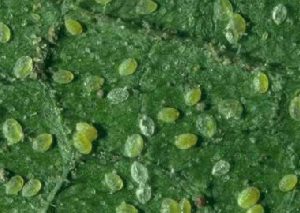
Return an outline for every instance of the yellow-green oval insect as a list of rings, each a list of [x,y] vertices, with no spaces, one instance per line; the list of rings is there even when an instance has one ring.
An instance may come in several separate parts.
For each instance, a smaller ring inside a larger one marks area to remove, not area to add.
[[[226,27],[226,38],[230,44],[236,44],[246,32],[246,24],[245,20],[240,14],[234,13],[230,18],[228,25]]]
[[[116,213],[138,213],[138,211],[134,206],[123,201],[120,205],[116,207]]]
[[[39,152],[43,153],[47,151],[51,146],[53,141],[52,136],[51,134],[44,133],[39,135],[33,140],[33,144],[32,145],[33,149]]]
[[[248,209],[246,213],[264,213],[264,207],[262,205],[258,204],[253,206],[249,209]]]
[[[181,213],[180,208],[178,202],[170,198],[166,198],[164,199],[163,200],[161,206],[160,212],[163,213]]]
[[[33,70],[33,61],[31,57],[27,56],[21,56],[16,62],[13,71],[16,78],[23,79],[32,74]]]
[[[84,122],[80,122],[76,124],[76,131],[81,133],[84,134],[89,141],[92,142],[97,139],[98,135],[98,132],[96,128],[90,124]]]
[[[164,107],[166,108],[162,108],[159,112],[157,116],[157,118],[163,122],[168,123],[173,123],[179,118],[180,114],[180,113],[177,109],[170,107]]]
[[[201,89],[199,88],[195,88],[190,90],[185,94],[184,98],[185,102],[186,105],[191,106],[195,105],[196,104],[200,101],[201,97]]]
[[[137,67],[138,65],[137,61],[133,58],[129,58],[127,59],[126,59],[119,65],[118,70],[120,75],[122,76],[126,76],[131,75],[136,72]]]
[[[289,107],[289,113],[292,119],[297,120],[295,121],[300,121],[300,96],[296,96],[298,97],[294,97],[291,101]]]
[[[259,199],[260,197],[260,191],[255,187],[248,187],[242,191],[238,196],[238,200],[237,201],[239,206],[245,209],[247,209],[255,205]]]
[[[109,172],[111,173],[106,173],[105,176],[105,183],[111,192],[113,193],[122,189],[123,187],[123,181],[121,177],[117,174],[115,173],[117,172]]]
[[[174,143],[177,148],[180,149],[188,149],[194,146],[195,145],[196,145],[198,139],[197,135],[189,133],[184,133],[186,134],[181,134],[175,137],[175,143]]]
[[[135,193],[137,199],[140,203],[145,204],[151,199],[151,187],[149,185],[145,184],[140,184],[138,188]]]
[[[11,31],[9,27],[5,24],[1,22],[0,23],[0,43],[6,43],[10,41],[11,37]]]
[[[265,73],[261,72],[257,72],[259,73],[256,73],[253,80],[253,84],[254,90],[258,93],[266,93],[268,91],[269,87],[269,81],[268,77]]]
[[[4,122],[3,127],[3,134],[6,139],[8,143],[8,145],[11,145],[22,141],[24,136],[22,127],[18,121],[14,119],[8,119]]]
[[[292,174],[288,174],[283,177],[282,178],[279,183],[279,189],[284,192],[290,191],[294,189],[296,186],[298,181],[298,177],[296,175]]]
[[[65,22],[65,26],[68,32],[72,35],[79,35],[83,32],[83,28],[81,24],[81,23],[76,20],[72,19],[65,19],[64,24]]]
[[[153,13],[157,10],[158,6],[158,5],[155,1],[151,0],[139,0],[139,1],[136,6],[136,13],[138,14],[145,15]]]
[[[42,185],[40,180],[36,179],[30,179],[24,186],[22,190],[22,196],[25,197],[32,197],[38,194],[41,189]]]
[[[144,141],[141,135],[137,134],[132,134],[134,135],[129,136],[126,141],[124,151],[125,156],[132,158],[136,157],[140,155],[143,149],[144,145]]]
[[[73,81],[74,77],[73,73],[70,71],[64,70],[60,70],[56,72],[55,72],[52,77],[52,78],[55,83],[62,84],[67,84]]]
[[[11,195],[17,195],[19,191],[21,191],[24,184],[24,180],[23,179],[20,175],[16,175],[11,178],[10,179],[5,185],[5,188],[6,194]]]
[[[191,205],[188,199],[184,198],[180,201],[179,205],[180,207],[180,213],[191,213],[192,209]]]
[[[91,142],[83,132],[76,132],[73,136],[73,144],[76,149],[82,154],[89,154],[91,152],[92,148],[92,144]]]

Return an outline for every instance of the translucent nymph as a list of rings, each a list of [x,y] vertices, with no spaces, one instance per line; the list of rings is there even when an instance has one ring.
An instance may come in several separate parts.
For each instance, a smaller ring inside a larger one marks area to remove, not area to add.
[[[211,174],[215,176],[221,176],[227,174],[230,170],[230,163],[224,160],[218,160],[220,161],[216,162],[212,169],[212,170]]]
[[[138,211],[134,206],[123,201],[120,205],[116,207],[116,213],[138,213]]]
[[[230,118],[238,119],[241,117],[243,110],[243,108],[240,102],[236,100],[232,99],[227,99],[229,100],[221,100],[218,104],[218,110],[221,115],[226,119],[232,119]]]
[[[272,18],[275,24],[278,25],[279,25],[285,21],[287,16],[287,11],[286,7],[282,4],[281,3],[277,5],[273,8],[272,14]]]
[[[8,119],[4,122],[3,127],[3,134],[6,139],[8,143],[8,145],[11,145],[16,143],[21,142],[24,136],[23,132],[22,127],[18,121],[14,119]]]
[[[200,101],[201,97],[201,89],[199,88],[196,88],[192,89],[188,91],[187,92],[184,97],[185,103],[186,105],[191,106],[195,105],[196,104]]]
[[[125,144],[124,151],[125,156],[129,157],[131,158],[136,157],[140,155],[142,151],[144,146],[144,142],[142,136],[138,134],[133,134],[128,137]]]
[[[188,133],[184,134],[181,134],[176,136],[175,139],[175,143],[174,143],[177,148],[180,149],[188,149],[194,146],[195,145],[196,145],[198,139],[197,135]]]
[[[240,14],[234,13],[230,18],[229,22],[226,27],[226,38],[230,44],[236,44],[246,32],[246,24],[245,20]]]
[[[192,208],[190,203],[188,199],[184,198],[179,202],[180,209],[180,213],[190,213],[192,212]]]
[[[52,136],[53,135],[49,134],[44,133],[39,135],[33,140],[33,144],[32,145],[33,149],[39,152],[45,152],[49,149],[52,144]]]
[[[111,173],[106,173],[105,176],[105,183],[111,192],[113,193],[122,189],[123,187],[123,181],[121,177],[117,174],[115,173],[117,172],[109,172]]]
[[[84,82],[84,86],[85,90],[89,93],[100,90],[104,83],[104,79],[101,77],[93,75],[89,76],[87,76]]]
[[[262,205],[258,204],[256,205],[255,205],[248,209],[246,213],[264,213],[264,209]]]
[[[204,137],[209,138],[213,137],[217,131],[217,125],[215,120],[213,116],[204,114],[198,117],[196,121],[196,126],[198,130]]]
[[[98,136],[98,132],[96,128],[90,124],[84,122],[80,122],[76,124],[76,131],[79,132],[83,133],[87,138],[88,140],[92,142],[92,141],[96,140]]]
[[[261,72],[257,72],[259,73],[256,73],[253,79],[253,84],[254,90],[258,93],[266,93],[268,91],[269,85],[269,81],[268,77],[265,73]]]
[[[137,199],[140,203],[145,204],[151,199],[151,187],[149,185],[145,184],[140,184],[138,188],[135,193]]]
[[[240,192],[238,196],[238,200],[237,201],[239,206],[245,209],[247,209],[255,205],[259,199],[260,197],[260,191],[255,187],[249,187]]]
[[[166,123],[173,123],[178,119],[180,114],[178,110],[174,108],[168,107],[164,107],[166,108],[162,108],[159,112],[157,118],[162,121]]]
[[[33,61],[31,57],[27,56],[21,56],[16,62],[13,71],[16,78],[23,79],[30,75],[33,71]]]
[[[54,72],[52,77],[53,81],[59,84],[67,84],[71,82],[74,78],[74,76],[72,72],[65,70],[60,70],[56,72]]]
[[[146,115],[141,115],[143,116],[139,116],[139,120],[138,124],[142,134],[148,137],[152,136],[154,134],[155,130],[155,124],[153,120],[153,119]]]
[[[297,184],[298,180],[297,176],[293,174],[289,174],[282,177],[282,178],[279,183],[279,189],[284,192],[290,191],[294,189]]]
[[[180,208],[178,202],[170,198],[167,198],[163,199],[161,206],[160,213],[181,213]]]
[[[136,6],[136,13],[138,14],[145,15],[150,14],[156,11],[158,7],[157,3],[155,1],[151,0],[139,0]]]
[[[119,104],[127,100],[129,96],[129,93],[127,88],[125,87],[123,88],[115,88],[110,91],[109,92],[107,95],[107,99],[108,99],[110,103],[115,104]]]
[[[73,144],[76,149],[82,154],[89,154],[91,152],[92,148],[92,143],[88,138],[83,132],[76,132],[73,136]]]
[[[129,58],[124,60],[123,60],[121,64],[119,65],[118,70],[120,75],[123,76],[131,75],[136,72],[137,67],[138,65],[137,61],[133,58]]]
[[[214,16],[216,20],[225,20],[229,19],[229,18],[233,13],[233,9],[232,5],[229,0],[216,0],[214,4]]]
[[[41,180],[36,179],[32,179],[28,181],[24,186],[22,190],[22,196],[25,197],[32,197],[38,194],[41,189],[42,185],[40,181]]]
[[[289,107],[289,113],[292,119],[297,120],[295,121],[300,121],[300,96],[296,96],[298,97],[294,97],[291,101]]]
[[[72,35],[79,35],[83,32],[83,28],[81,24],[77,20],[71,19],[65,19],[64,24],[65,22],[65,26],[68,32]]]
[[[144,165],[136,161],[132,163],[131,168],[131,176],[134,181],[139,184],[145,184],[148,180],[149,179],[148,170]]]
[[[1,22],[0,23],[0,43],[7,43],[11,38],[11,31],[9,27],[5,24]]]
[[[10,180],[5,184],[5,188],[6,194],[11,195],[17,195],[19,191],[21,191],[22,188],[24,184],[24,181],[22,177],[18,175],[11,177]]]

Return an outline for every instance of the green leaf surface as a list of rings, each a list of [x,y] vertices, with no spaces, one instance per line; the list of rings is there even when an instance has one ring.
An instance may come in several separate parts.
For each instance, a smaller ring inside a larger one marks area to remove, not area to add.
[[[158,213],[164,197],[179,201],[186,197],[192,204],[194,212],[230,213],[243,211],[237,204],[238,194],[248,186],[256,186],[261,192],[260,203],[267,213],[290,213],[299,212],[299,186],[292,191],[284,193],[279,190],[278,183],[285,174],[299,174],[300,122],[292,119],[289,113],[290,101],[299,94],[300,77],[299,72],[300,60],[299,31],[300,27],[299,2],[295,0],[287,2],[261,0],[249,1],[232,0],[233,10],[243,16],[247,23],[246,33],[235,47],[226,41],[224,22],[214,20],[214,1],[180,0],[157,0],[158,7],[155,12],[145,15],[135,13],[138,0],[113,0],[103,6],[93,0],[23,0],[2,0],[0,4],[0,21],[8,25],[12,32],[12,39],[7,43],[0,45],[0,124],[9,118],[14,118],[23,126],[24,140],[20,143],[9,146],[1,130],[0,137],[0,166],[12,175],[20,175],[27,181],[33,177],[42,181],[42,190],[38,195],[28,198],[17,195],[6,195],[4,184],[0,186],[0,212],[53,212],[64,213],[91,212],[112,213],[123,201],[136,207],[141,212]],[[128,136],[142,133],[139,127],[139,119],[145,114],[155,122],[155,133],[143,137],[145,143],[141,155],[132,159],[124,156],[124,146]],[[88,122],[97,128],[99,137],[93,142],[92,154],[82,155],[72,146],[72,138],[77,122]],[[135,161],[142,163],[148,170],[152,196],[149,202],[141,204],[136,197],[136,191],[139,187],[130,174],[131,164]],[[22,56],[33,57],[35,74],[23,80],[16,79],[13,73],[14,64]],[[38,134],[48,133],[54,135],[54,143],[48,152],[42,153],[32,150],[32,141]],[[199,139],[196,146],[186,150],[179,150],[174,144],[175,136],[186,133],[196,134]],[[218,131],[211,137],[205,137],[197,124],[202,117],[208,115],[215,119]],[[172,107],[180,110],[180,118],[174,123],[164,123],[157,119],[157,114],[163,107]],[[105,182],[105,174],[115,172],[123,179],[124,188],[112,194]],[[254,90],[253,80],[258,71],[265,73],[269,80],[269,91],[262,94]],[[288,12],[287,19],[278,26],[272,20],[272,10],[278,3],[284,3]],[[135,73],[128,76],[120,76],[118,66],[129,57],[135,59],[138,65]],[[201,102],[193,106],[186,106],[184,97],[189,89],[201,87]],[[76,19],[83,27],[83,34],[73,36],[64,27],[64,18]],[[69,84],[59,84],[53,81],[52,75],[59,70],[68,70],[74,74],[74,78]],[[86,82],[92,75],[106,79],[99,92],[87,89]],[[230,171],[220,176],[212,175],[213,166],[222,159],[230,164]],[[108,98],[111,91],[118,88],[128,92],[115,103]],[[236,108],[219,104],[233,101],[242,105]],[[204,207],[197,206],[197,200],[204,196],[207,201]]]

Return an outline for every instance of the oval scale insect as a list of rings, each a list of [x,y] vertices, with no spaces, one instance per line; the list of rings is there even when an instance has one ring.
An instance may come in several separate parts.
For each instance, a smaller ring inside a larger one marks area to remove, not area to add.
[[[255,91],[259,93],[266,93],[268,91],[269,85],[269,81],[268,77],[265,73],[261,72],[259,72],[255,74],[253,81],[253,86]]]
[[[131,176],[134,181],[139,184],[146,184],[149,178],[148,171],[148,170],[143,164],[136,161],[134,161],[131,166]]]
[[[150,14],[156,11],[158,7],[157,3],[155,1],[151,0],[139,0],[139,1],[136,6],[136,13],[141,15],[145,15]]]
[[[226,27],[226,38],[230,44],[236,44],[246,32],[246,24],[245,20],[240,14],[234,13],[230,18],[230,20]]]
[[[203,136],[207,138],[211,138],[216,134],[217,130],[217,125],[215,120],[213,116],[204,114],[200,116],[199,116],[197,120],[196,121],[196,126],[198,130]]]
[[[245,189],[238,195],[238,205],[243,208],[246,209],[250,208],[251,207],[256,204],[260,197],[260,191],[255,187],[249,187]]]
[[[136,72],[137,67],[138,65],[137,61],[133,58],[129,58],[122,61],[122,62],[119,66],[118,70],[120,75],[122,76],[126,76],[131,75]]]
[[[180,208],[180,213],[191,213],[192,209],[191,205],[188,199],[184,198],[182,199],[181,200],[179,204]]]
[[[138,211],[134,206],[123,201],[120,205],[116,207],[116,213],[138,213]]]
[[[140,184],[138,188],[135,193],[137,199],[140,203],[145,204],[151,199],[151,187],[149,185],[145,184]]]
[[[166,108],[162,108],[159,112],[157,116],[157,118],[163,122],[168,123],[173,123],[179,118],[180,114],[178,110],[174,108],[170,107],[164,107]]]
[[[214,16],[216,20],[220,20],[229,19],[229,18],[233,13],[233,9],[232,5],[229,0],[216,0],[214,4]]]
[[[96,140],[98,136],[98,132],[96,128],[93,126],[87,123],[83,122],[80,122],[76,124],[76,131],[83,133],[87,138],[88,140],[92,142],[92,141]]]
[[[15,76],[20,79],[24,79],[31,74],[32,74],[33,70],[33,61],[31,57],[27,56],[21,56],[16,62],[13,71]]]
[[[246,213],[264,213],[264,207],[262,205],[258,204],[256,205],[255,205],[248,209]]]
[[[287,15],[287,11],[286,7],[282,4],[281,3],[277,5],[273,8],[272,14],[272,18],[275,24],[278,25],[282,24],[286,19]]]
[[[42,185],[40,181],[41,180],[35,179],[30,179],[24,186],[22,190],[22,196],[25,197],[32,197],[38,194],[41,189]]]
[[[188,133],[184,134],[181,134],[175,137],[175,143],[174,143],[177,148],[180,149],[188,149],[196,145],[198,139],[197,135]]]
[[[111,173],[106,173],[105,176],[105,183],[111,192],[112,193],[113,193],[122,189],[123,187],[123,181],[121,177],[117,174],[115,173],[117,172],[109,172]]]
[[[163,199],[160,212],[163,213],[179,213],[181,212],[180,209],[178,202],[170,198],[167,198]]]
[[[90,140],[88,140],[88,139],[84,133],[80,132],[76,132],[73,136],[73,144],[76,149],[82,154],[89,154],[91,152],[92,148],[92,144]]]
[[[300,121],[300,96],[296,97],[294,97],[291,101],[289,107],[289,113],[292,119],[297,120],[295,121]]]
[[[240,119],[243,111],[243,107],[239,101],[233,99],[230,99],[226,100],[221,100],[218,104],[218,110],[221,115],[226,119],[232,119],[230,118],[236,119]]]
[[[55,83],[62,84],[67,84],[73,81],[74,77],[73,73],[70,71],[64,70],[60,70],[56,72],[52,75],[52,78]]]
[[[142,136],[138,134],[134,134],[130,136],[127,139],[125,144],[124,151],[125,156],[132,158],[136,157],[140,155],[142,151],[144,146],[144,142]]]
[[[9,27],[5,24],[1,22],[0,23],[0,43],[6,43],[10,41],[11,37],[11,31]]]
[[[24,136],[23,132],[22,127],[17,120],[13,119],[8,119],[4,122],[3,127],[3,134],[6,139],[8,143],[8,145],[11,145],[22,141]]]
[[[81,24],[77,20],[71,19],[65,19],[64,24],[65,22],[65,26],[68,32],[72,35],[79,35],[83,32],[83,28]]]
[[[105,81],[104,78],[94,75],[90,76],[87,76],[84,82],[84,86],[85,90],[89,93],[100,90],[103,85]]]
[[[297,184],[298,180],[298,177],[296,175],[292,174],[288,174],[283,177],[282,178],[279,183],[279,189],[284,192],[290,191],[294,189]]]
[[[47,151],[51,147],[53,139],[52,140],[52,135],[50,134],[44,133],[39,135],[33,140],[33,144],[32,145],[33,149],[37,151],[42,153]]]
[[[11,177],[10,179],[5,185],[6,191],[5,189],[6,193],[6,194],[11,195],[17,195],[19,191],[21,191],[24,184],[24,181],[22,177],[18,175]]]
[[[184,97],[185,103],[187,106],[192,106],[196,104],[200,101],[201,97],[201,89],[199,88],[196,88],[189,90],[185,95]]]

